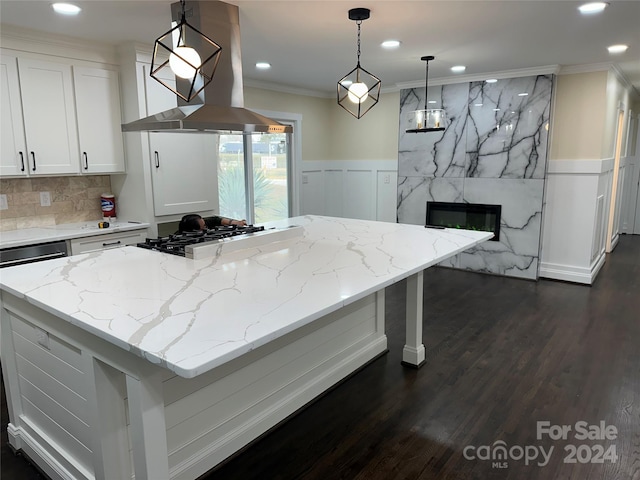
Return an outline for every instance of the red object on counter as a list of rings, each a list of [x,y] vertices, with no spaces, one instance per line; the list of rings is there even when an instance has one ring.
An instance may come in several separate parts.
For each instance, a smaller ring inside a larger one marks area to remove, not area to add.
[[[102,213],[103,217],[116,217],[116,203],[115,196],[112,194],[105,193],[101,195],[101,205]]]

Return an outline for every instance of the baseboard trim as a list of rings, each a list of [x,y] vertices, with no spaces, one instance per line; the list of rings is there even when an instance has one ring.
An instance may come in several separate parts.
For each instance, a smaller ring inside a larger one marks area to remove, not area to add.
[[[45,447],[46,443],[45,439],[38,440],[31,435],[26,428],[20,427],[16,427],[10,423],[7,428],[9,444],[19,452],[29,459],[30,463],[38,470],[43,473],[51,479],[72,480],[77,480],[84,479],[89,480],[94,478],[93,475],[84,475],[80,476],[83,469],[76,465],[72,465],[77,474],[72,474],[61,462],[48,452]]]
[[[606,256],[603,252],[591,265],[590,268],[577,267],[569,265],[555,264],[544,262],[540,262],[539,277],[589,285],[592,285],[599,271],[605,263]]]

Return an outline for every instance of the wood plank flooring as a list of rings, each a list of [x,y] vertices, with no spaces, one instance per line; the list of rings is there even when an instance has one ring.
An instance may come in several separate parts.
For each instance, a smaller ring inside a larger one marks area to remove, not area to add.
[[[421,370],[404,369],[400,364],[404,335],[404,281],[387,289],[386,304],[389,353],[384,355],[215,470],[201,478],[208,480],[229,479],[344,479],[348,480],[431,479],[567,479],[640,480],[640,236],[623,235],[592,287],[545,280],[534,282],[433,267],[425,272],[425,343],[428,361]],[[2,478],[13,479],[38,479],[37,473],[22,457],[9,454],[6,444],[6,406],[2,402]],[[618,431],[615,439],[575,439],[577,421],[592,427],[602,422]],[[538,438],[537,423],[546,421],[551,426],[570,426],[566,439],[554,439],[545,434]],[[508,449],[505,460],[483,459],[501,445]],[[611,453],[615,446],[616,462],[598,455],[600,450]],[[538,457],[527,462],[518,455],[527,451],[532,458],[535,451]],[[541,447],[549,458],[543,461]]]

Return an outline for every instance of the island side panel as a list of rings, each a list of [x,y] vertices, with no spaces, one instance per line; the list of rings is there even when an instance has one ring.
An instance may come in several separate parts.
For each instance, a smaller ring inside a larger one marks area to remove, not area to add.
[[[7,292],[3,292],[5,310],[3,318],[10,334],[9,348],[2,351],[6,378],[15,379],[7,384],[11,421],[9,426],[10,442],[16,448],[24,450],[53,479],[74,479],[107,478],[115,472],[121,476],[141,465],[142,470],[158,467],[172,479],[195,479],[387,350],[387,340],[384,331],[384,294],[381,290],[297,329],[224,365],[191,379],[179,377],[107,342]],[[156,419],[163,415],[161,434],[146,421],[127,422],[133,404],[140,415],[148,404],[153,404]],[[134,397],[143,386],[155,385],[154,394],[136,402]],[[142,452],[136,442],[130,442],[122,449],[123,438],[137,438],[141,435],[148,440]],[[29,363],[21,358],[25,346],[14,350],[13,344],[26,343],[33,357]],[[38,408],[31,407],[32,389],[43,392]],[[42,411],[56,421],[46,422]],[[40,338],[49,348],[39,343]],[[129,415],[122,414],[128,407]]]
[[[288,417],[328,389],[388,350],[384,329],[384,290],[347,306],[218,368],[190,380],[176,376],[164,382],[167,437],[171,478],[187,479],[196,478]]]

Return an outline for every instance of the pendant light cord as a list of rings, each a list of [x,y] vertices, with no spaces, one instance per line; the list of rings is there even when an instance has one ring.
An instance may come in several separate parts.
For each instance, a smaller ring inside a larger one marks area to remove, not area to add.
[[[357,64],[358,68],[360,65],[361,45],[361,39],[360,41],[361,33],[361,28],[362,20],[358,20],[356,21],[357,27]]]
[[[425,89],[425,93],[424,108],[425,112],[427,110],[428,102],[428,87],[429,67],[429,60],[427,60],[426,63],[426,70]]]

